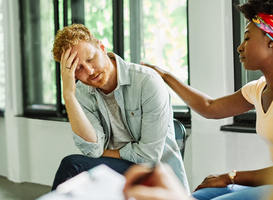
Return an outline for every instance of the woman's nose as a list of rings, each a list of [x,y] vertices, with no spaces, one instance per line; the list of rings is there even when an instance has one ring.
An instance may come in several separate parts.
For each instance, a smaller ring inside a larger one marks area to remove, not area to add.
[[[243,44],[240,44],[240,45],[237,49],[237,50],[240,54],[243,50],[243,46],[242,48]]]

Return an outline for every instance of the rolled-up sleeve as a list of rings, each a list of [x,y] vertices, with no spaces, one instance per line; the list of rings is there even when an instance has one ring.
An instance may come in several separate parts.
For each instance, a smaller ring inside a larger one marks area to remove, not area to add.
[[[102,127],[97,113],[96,112],[92,113],[87,109],[80,103],[81,106],[86,116],[90,122],[97,136],[97,141],[96,143],[92,143],[85,140],[79,136],[75,133],[73,133],[73,139],[75,144],[79,149],[82,153],[88,156],[96,158],[100,157],[103,153],[104,150],[105,136],[104,132]]]
[[[167,88],[165,84],[161,78],[157,73],[152,75],[148,76],[142,81],[141,104],[142,109],[141,124],[137,124],[141,127],[140,134],[140,138],[138,142],[132,142],[120,149],[120,156],[124,159],[128,160],[135,163],[148,163],[155,164],[159,163],[163,153],[167,132],[172,130],[170,130],[169,123],[172,112],[170,101],[170,96]]]

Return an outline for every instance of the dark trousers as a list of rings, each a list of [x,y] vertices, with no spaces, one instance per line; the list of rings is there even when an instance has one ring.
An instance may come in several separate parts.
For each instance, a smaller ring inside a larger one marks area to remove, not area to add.
[[[131,162],[126,160],[116,158],[108,157],[92,158],[87,156],[74,154],[76,155],[70,155],[62,159],[61,163],[56,173],[52,188],[52,191],[56,189],[58,185],[75,176],[81,173],[82,172],[87,171],[101,164],[105,164],[106,165],[117,172],[121,174],[125,174],[124,173],[130,166],[135,164]]]

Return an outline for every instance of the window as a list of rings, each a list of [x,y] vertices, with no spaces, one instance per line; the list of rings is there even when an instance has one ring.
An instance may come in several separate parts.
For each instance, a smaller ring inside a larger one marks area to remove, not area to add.
[[[260,78],[263,74],[259,71],[253,71],[245,70],[242,64],[240,62],[235,65],[236,74],[235,72],[235,89],[238,90],[247,83],[253,80],[256,80]],[[243,123],[251,125],[255,125],[256,121],[256,114],[255,110],[251,110],[244,114],[239,116],[237,116],[234,118],[235,122],[239,123]],[[244,33],[247,22],[245,18],[244,18],[242,14],[240,14],[240,31],[238,34],[238,38],[240,34],[240,43],[243,41],[244,37]],[[239,0],[239,3],[242,4],[247,2],[249,0]],[[238,59],[238,54],[237,57]]]
[[[4,45],[0,45],[0,114],[3,113],[5,106],[5,72],[4,55]],[[3,22],[3,15],[2,4],[2,0],[0,0],[0,44],[4,44],[4,39]]]
[[[157,65],[173,74],[178,74],[178,76],[183,82],[188,83],[188,57],[187,10],[187,0],[171,0],[166,4],[166,0],[160,0],[156,1],[152,0],[144,0],[136,1],[124,0],[124,47],[125,45],[124,56],[125,60],[132,62],[137,63],[141,60],[152,64]],[[189,112],[188,108],[180,98],[170,89],[172,97],[172,103],[175,111],[182,110]]]
[[[235,86],[234,90],[236,91],[240,89],[247,83],[253,80],[256,80],[263,75],[260,71],[249,71],[245,70],[243,66],[240,62],[239,60],[239,56],[237,50],[238,46],[240,45],[244,38],[244,32],[247,22],[242,14],[238,12],[237,8],[233,6],[233,27],[234,49],[234,72]],[[234,124],[230,126],[231,125],[224,126],[220,129],[225,130],[233,130],[239,132],[248,132],[256,133],[255,127],[256,123],[256,113],[254,109],[243,114],[234,117]],[[242,4],[248,1],[249,0],[232,0],[233,5],[241,4]]]
[[[39,114],[52,114],[56,112],[57,95],[56,84],[56,67],[51,55],[51,51],[54,38],[54,8],[52,0],[47,0],[39,1],[33,0],[31,1],[24,0],[20,1],[21,15],[21,41],[22,41],[21,45],[23,73],[24,112],[26,115],[34,113]]]
[[[64,27],[73,23],[82,23],[86,25],[96,37],[104,43],[108,51],[113,51],[127,61],[138,63],[141,60],[157,65],[175,74],[179,74],[181,79],[188,84],[188,49],[187,16],[187,0],[170,0],[167,5],[165,0],[160,0],[156,1],[152,0],[81,0],[19,0],[20,3],[22,39],[22,63],[24,75],[24,108],[25,115],[38,116],[66,116],[65,108],[61,93],[60,66],[52,58],[51,51],[56,31]],[[190,115],[188,107],[172,92],[173,102],[176,117],[186,119],[190,122]]]

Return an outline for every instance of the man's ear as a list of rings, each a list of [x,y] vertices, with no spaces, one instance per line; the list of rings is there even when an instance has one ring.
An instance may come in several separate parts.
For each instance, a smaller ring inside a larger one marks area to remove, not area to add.
[[[107,52],[106,48],[101,41],[98,41],[98,46],[102,49],[104,53],[108,53]]]

